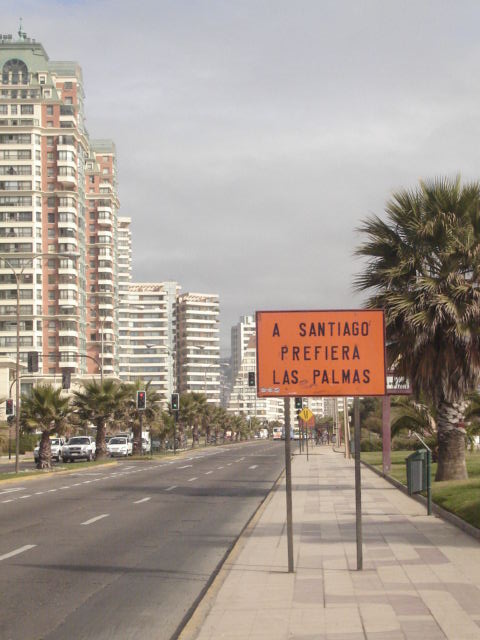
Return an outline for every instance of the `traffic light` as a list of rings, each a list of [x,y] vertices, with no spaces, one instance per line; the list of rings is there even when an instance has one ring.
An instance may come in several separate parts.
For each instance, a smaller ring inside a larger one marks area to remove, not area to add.
[[[146,392],[143,390],[139,391],[137,391],[137,395],[136,404],[137,410],[145,410],[146,408]]]
[[[250,387],[254,387],[255,385],[255,372],[253,371],[249,371],[248,374],[248,386]]]
[[[27,358],[28,366],[28,371],[29,373],[33,373],[38,372],[39,364],[39,357],[38,352],[34,351],[30,351],[32,352],[28,352],[28,360]]]
[[[63,371],[62,374],[62,389],[66,390],[70,389],[71,383],[71,373],[68,371]]]
[[[14,415],[14,404],[13,399],[7,399],[6,402],[6,416],[9,417]]]
[[[295,409],[300,409],[300,411],[303,407],[303,398],[301,397],[295,397]]]
[[[179,409],[179,394],[177,393],[172,393],[171,398],[171,407],[173,411],[178,411]]]

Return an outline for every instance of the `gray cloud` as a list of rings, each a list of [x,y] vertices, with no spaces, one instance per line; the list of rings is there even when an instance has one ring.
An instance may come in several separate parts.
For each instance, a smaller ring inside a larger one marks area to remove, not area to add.
[[[391,191],[436,174],[461,174],[467,179],[478,177],[478,121],[480,50],[477,31],[480,9],[477,1],[312,1],[137,1],[30,2],[3,8],[3,30],[15,30],[19,13],[29,34],[41,41],[52,59],[77,59],[83,67],[86,91],[87,125],[92,136],[115,138],[119,155],[119,189],[123,214],[133,217],[134,279],[149,281],[175,279],[186,289],[221,294],[223,346],[228,343],[230,326],[239,315],[260,308],[350,308],[362,302],[352,291],[352,277],[361,264],[351,256],[359,239],[354,232],[361,218],[372,212],[380,213]]]

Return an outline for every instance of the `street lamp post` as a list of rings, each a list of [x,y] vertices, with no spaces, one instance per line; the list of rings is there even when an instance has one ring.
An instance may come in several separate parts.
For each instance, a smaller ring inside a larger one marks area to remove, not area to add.
[[[19,271],[15,269],[11,263],[5,257],[1,256],[1,260],[11,269],[14,275],[16,283],[16,392],[15,415],[15,436],[16,440],[15,451],[15,473],[19,473],[19,455],[20,413],[20,281],[27,266],[32,266],[35,259],[44,257],[53,258],[70,258],[79,257],[75,254],[51,253],[47,253],[39,252],[25,258],[21,258],[22,261],[26,262]]]

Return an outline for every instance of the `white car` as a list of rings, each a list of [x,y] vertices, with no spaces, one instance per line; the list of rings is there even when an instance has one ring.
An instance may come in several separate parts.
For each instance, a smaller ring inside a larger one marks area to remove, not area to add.
[[[69,439],[67,443],[62,448],[62,453],[61,453],[63,462],[72,462],[76,459],[84,459],[90,462],[95,456],[96,447],[95,442],[90,436],[76,436]]]
[[[132,442],[128,438],[124,437],[119,437],[117,436],[110,439],[107,445],[107,454],[111,456],[111,457],[132,455],[133,449]]]
[[[66,443],[64,438],[50,438],[51,454],[51,458],[56,460],[59,462],[61,459],[61,452],[62,446]],[[34,460],[37,464],[39,460],[39,444],[34,450]]]

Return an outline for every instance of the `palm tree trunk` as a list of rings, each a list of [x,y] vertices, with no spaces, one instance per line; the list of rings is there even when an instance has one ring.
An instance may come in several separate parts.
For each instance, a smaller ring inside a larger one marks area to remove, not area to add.
[[[140,422],[135,420],[133,423],[133,429],[132,427],[133,435],[133,452],[132,450],[133,455],[142,455],[142,436]]]
[[[107,454],[106,447],[105,437],[106,433],[106,427],[105,422],[106,421],[102,420],[97,423],[96,444],[95,459],[105,458]]]
[[[465,444],[466,432],[464,420],[466,403],[448,403],[444,401],[439,404],[437,421],[438,429],[438,464],[435,480],[438,481],[467,479],[468,475],[466,467],[465,454]]]
[[[43,430],[42,435],[39,447],[39,460],[37,464],[38,469],[51,469],[51,454],[50,431],[48,430]]]

